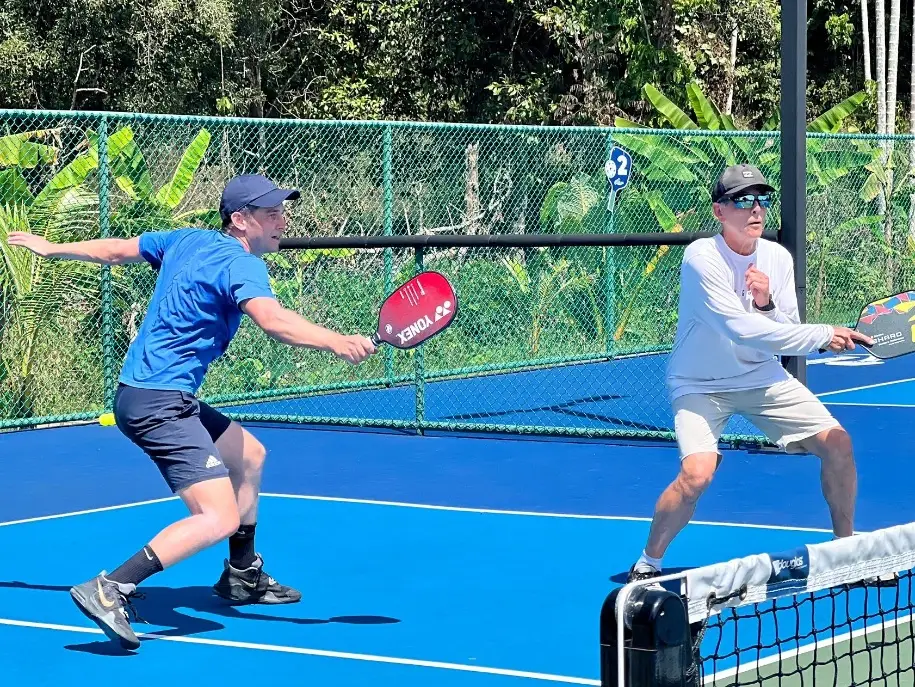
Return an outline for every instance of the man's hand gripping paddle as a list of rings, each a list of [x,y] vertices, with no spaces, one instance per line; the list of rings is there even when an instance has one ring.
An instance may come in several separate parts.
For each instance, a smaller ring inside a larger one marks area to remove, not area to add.
[[[370,337],[373,344],[377,347],[383,342],[404,350],[413,348],[441,332],[451,324],[457,313],[457,298],[454,290],[447,278],[438,272],[426,271],[414,277],[395,290],[385,301],[380,310],[376,332]]]
[[[891,359],[915,352],[915,291],[906,291],[867,304],[860,313],[855,330],[870,337],[874,342],[872,346],[861,343],[871,354],[880,359]]]

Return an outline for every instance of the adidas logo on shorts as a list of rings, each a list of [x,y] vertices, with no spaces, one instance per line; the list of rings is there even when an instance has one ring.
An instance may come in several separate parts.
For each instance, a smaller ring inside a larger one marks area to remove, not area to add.
[[[222,463],[214,456],[210,455],[205,465],[207,469],[218,467]]]

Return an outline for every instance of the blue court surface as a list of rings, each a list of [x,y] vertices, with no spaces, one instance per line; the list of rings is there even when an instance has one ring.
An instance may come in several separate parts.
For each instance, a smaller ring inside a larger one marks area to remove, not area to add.
[[[6,684],[95,686],[134,678],[172,685],[285,684],[496,687],[542,684],[599,684],[599,609],[643,547],[656,498],[678,471],[677,449],[671,444],[502,436],[414,435],[400,432],[269,426],[249,426],[269,450],[256,542],[271,575],[304,591],[301,603],[287,606],[228,607],[210,593],[229,549],[222,543],[146,581],[135,607],[148,624],[133,623],[146,637],[138,652],[117,650],[71,603],[68,588],[124,561],[166,525],[186,515],[182,503],[169,494],[154,466],[114,428],[88,425],[0,433],[0,548],[6,555],[0,578],[0,661]],[[669,568],[704,565],[754,553],[781,551],[831,538],[828,512],[820,490],[817,458],[731,450],[691,523],[674,543],[664,562]],[[915,356],[881,364],[863,354],[810,360],[809,383],[853,435],[859,472],[858,529],[870,530],[915,520],[911,491],[915,476],[907,431],[914,417]],[[602,391],[592,378],[587,394],[605,393],[622,413],[626,395],[612,385]],[[487,396],[491,412],[515,411],[510,402]]]

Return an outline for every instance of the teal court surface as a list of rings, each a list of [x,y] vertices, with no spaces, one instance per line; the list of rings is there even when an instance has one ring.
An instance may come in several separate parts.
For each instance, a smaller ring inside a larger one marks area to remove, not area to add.
[[[0,571],[0,660],[6,685],[107,685],[133,679],[172,685],[287,684],[493,687],[548,684],[599,684],[598,620],[602,603],[643,548],[656,498],[677,472],[677,449],[670,443],[437,433],[421,437],[407,432],[249,425],[269,450],[256,540],[270,573],[304,592],[302,602],[287,606],[228,607],[210,593],[228,549],[220,544],[146,581],[135,607],[146,623],[133,622],[145,640],[137,653],[118,650],[71,604],[68,587],[122,562],[164,526],[185,515],[182,504],[169,494],[153,465],[114,428],[89,425],[0,433],[0,545],[6,563]],[[672,568],[701,566],[755,553],[787,550],[831,539],[828,511],[820,491],[818,459],[763,451],[728,450],[718,475],[698,507],[695,520],[673,544],[664,563]],[[863,354],[809,360],[808,383],[853,435],[859,472],[858,529],[871,530],[915,521],[911,486],[915,480],[910,440],[915,400],[915,359],[881,363]],[[637,358],[442,384],[477,384],[478,401],[470,415],[523,424],[547,423],[555,414],[595,423],[634,422],[632,394],[663,394],[659,379],[638,389],[615,383],[618,371],[645,363]],[[357,393],[393,395],[374,401],[397,414],[400,390]],[[438,408],[430,391],[429,416],[463,415],[461,408]],[[342,394],[321,403],[351,404],[353,395]]]

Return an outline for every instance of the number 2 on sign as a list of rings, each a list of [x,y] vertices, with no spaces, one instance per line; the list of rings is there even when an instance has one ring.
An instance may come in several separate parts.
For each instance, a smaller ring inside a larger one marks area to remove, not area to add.
[[[621,155],[617,157],[618,163],[618,168],[617,172],[618,176],[627,176],[628,174],[627,162],[625,156]]]

